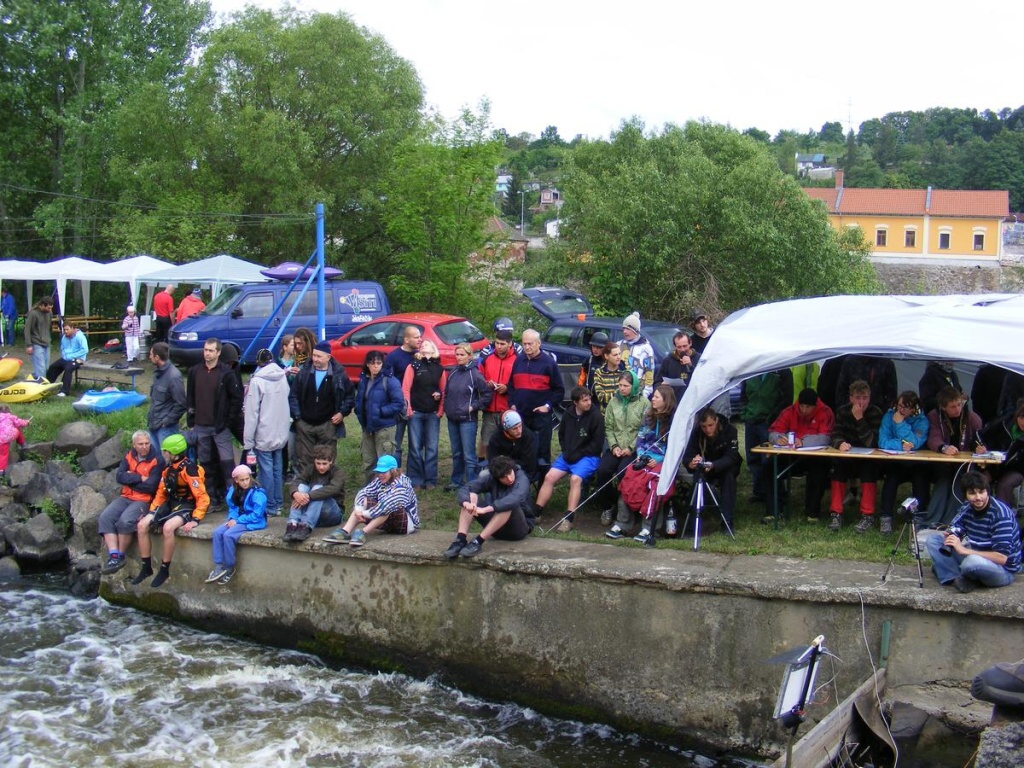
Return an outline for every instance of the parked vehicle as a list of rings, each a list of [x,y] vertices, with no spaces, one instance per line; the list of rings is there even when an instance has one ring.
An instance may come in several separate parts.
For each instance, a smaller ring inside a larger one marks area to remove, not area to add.
[[[259,349],[270,345],[300,295],[298,287],[289,294],[281,308],[275,311],[292,282],[272,280],[264,283],[251,283],[227,288],[201,312],[172,326],[169,334],[170,356],[174,364],[189,366],[202,361],[202,348],[206,339],[214,337],[238,350],[242,364],[254,364]],[[327,339],[335,338],[362,324],[390,313],[390,305],[381,284],[373,282],[330,280],[325,283],[325,330]],[[293,334],[300,326],[316,330],[318,301],[315,286],[305,293],[283,332]],[[260,328],[272,314],[274,318],[261,333]],[[242,358],[258,334],[258,343]]]
[[[462,317],[436,313],[422,312],[392,314],[364,324],[330,342],[334,359],[345,368],[346,373],[353,382],[358,381],[366,354],[372,350],[379,350],[385,355],[401,345],[404,329],[411,324],[419,329],[424,339],[430,339],[438,348],[441,364],[447,368],[455,365],[454,348],[456,344],[468,342],[476,355],[489,344],[484,335],[473,323]]]

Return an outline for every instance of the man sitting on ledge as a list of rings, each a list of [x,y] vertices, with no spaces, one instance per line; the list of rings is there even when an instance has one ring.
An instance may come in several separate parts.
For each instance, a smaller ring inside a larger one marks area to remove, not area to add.
[[[353,547],[362,547],[366,542],[366,534],[378,530],[386,533],[403,534],[413,534],[420,526],[416,496],[409,478],[402,473],[394,456],[381,455],[374,469],[375,478],[356,494],[354,509],[344,526],[325,537],[324,542],[330,544],[348,543]],[[356,530],[360,524],[364,527],[360,530]]]
[[[487,472],[481,472],[477,478],[462,486],[459,491],[458,500],[461,504],[457,534],[455,539],[444,554],[450,561],[460,556],[469,558],[479,554],[485,542],[492,537],[500,540],[517,541],[527,537],[533,528],[532,507],[530,496],[530,482],[526,472],[507,456],[498,456],[490,461]],[[468,542],[469,527],[475,518],[484,528],[472,542]]]
[[[1013,583],[1014,575],[1021,570],[1021,536],[1015,513],[1004,503],[990,496],[990,484],[984,474],[975,471],[965,473],[962,481],[967,500],[957,513],[946,532],[932,534],[925,543],[932,560],[934,573],[942,586],[952,584],[962,593],[970,592],[980,584],[989,587],[1002,587]]]

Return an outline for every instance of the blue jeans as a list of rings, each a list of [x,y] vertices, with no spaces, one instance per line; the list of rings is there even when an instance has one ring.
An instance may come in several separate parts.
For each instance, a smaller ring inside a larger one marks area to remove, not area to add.
[[[452,453],[453,467],[451,485],[460,486],[467,482],[476,478],[478,473],[476,450],[476,441],[477,423],[475,419],[465,421],[455,422],[448,420],[448,430]]]
[[[283,502],[283,448],[275,451],[265,451],[255,450],[257,461],[259,481],[267,494],[268,504],[268,513],[272,514],[281,509]]]
[[[926,548],[932,560],[932,569],[941,585],[950,584],[958,575],[968,577],[987,587],[1000,587],[1009,585],[1014,579],[1014,574],[989,560],[977,555],[961,555],[954,551],[949,555],[944,555],[939,551],[945,539],[945,533],[931,534],[926,541]]]
[[[214,531],[212,540],[213,558],[214,563],[233,568],[236,562],[236,548],[238,540],[247,530],[246,525],[237,523],[229,528],[226,524],[219,525]]]
[[[172,435],[176,434],[180,434],[180,428],[176,425],[159,427],[156,431],[150,430],[151,442],[152,440],[154,446],[159,450],[161,449],[163,440]]]
[[[34,344],[32,355],[33,374],[35,378],[45,378],[50,364],[50,349],[49,345]]]
[[[16,318],[14,317],[7,316],[3,318],[4,326],[4,343],[8,346],[15,346],[15,330]]]
[[[409,455],[407,463],[407,473],[413,486],[436,485],[438,480],[438,451],[440,424],[440,419],[437,413],[424,413],[414,411],[411,419],[408,424],[409,442]]]
[[[299,509],[291,508],[288,522],[303,523],[313,528],[318,527],[328,527],[341,524],[343,514],[334,497],[326,499],[312,500],[304,507]],[[296,490],[300,492],[307,493],[322,487],[321,485],[315,485],[311,488],[305,484],[299,484]]]

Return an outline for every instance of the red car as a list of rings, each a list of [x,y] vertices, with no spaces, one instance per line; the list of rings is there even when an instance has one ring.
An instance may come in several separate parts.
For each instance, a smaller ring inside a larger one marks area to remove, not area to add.
[[[438,348],[442,365],[452,368],[455,364],[454,345],[468,341],[477,355],[489,342],[480,330],[465,318],[443,314],[427,312],[413,312],[388,315],[359,326],[338,338],[330,341],[333,358],[344,367],[347,374],[353,382],[358,382],[366,354],[372,350],[380,350],[385,356],[401,344],[404,328],[410,325],[418,327],[424,339],[430,339]]]

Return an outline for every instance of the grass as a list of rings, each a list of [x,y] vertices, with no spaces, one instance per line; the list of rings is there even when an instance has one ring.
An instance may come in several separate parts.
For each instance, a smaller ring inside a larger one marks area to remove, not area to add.
[[[751,481],[749,471],[744,467],[739,479],[738,499],[735,517],[737,532],[735,540],[723,535],[713,535],[702,539],[700,551],[736,555],[771,555],[813,560],[818,559],[852,560],[883,563],[889,559],[896,536],[884,537],[876,531],[857,535],[851,528],[858,515],[848,511],[843,530],[837,533],[827,530],[826,521],[811,523],[803,521],[802,506],[804,489],[802,479],[792,480],[791,516],[776,529],[762,521],[766,509],[760,504],[750,503]],[[124,431],[124,450],[130,446],[130,434],[137,429],[145,429],[146,408],[140,407],[114,413],[82,416],[71,411],[71,398],[49,398],[41,402],[12,406],[14,413],[33,421],[26,431],[27,442],[51,440],[65,423],[75,419],[82,419],[106,426],[112,436],[120,429]],[[419,493],[420,515],[426,529],[454,531],[458,517],[454,495],[439,489]],[[338,463],[344,470],[350,499],[354,490],[363,485],[358,422],[351,416],[345,419],[349,435],[338,444]],[[630,539],[612,542],[603,536],[604,530],[596,522],[599,511],[593,502],[581,510],[580,517],[585,521],[574,533],[557,535],[561,539],[593,542],[614,546],[638,546]],[[564,481],[558,486],[548,508],[551,512],[543,521],[545,526],[552,526],[565,509],[567,485]],[[451,471],[450,448],[446,429],[443,424],[440,433],[440,486],[446,483]],[[659,548],[686,550],[692,549],[692,538],[659,539]],[[710,528],[719,528],[720,520],[716,510],[705,509],[704,519]],[[914,563],[905,546],[896,561],[905,564]],[[557,456],[557,440],[551,454]],[[897,534],[902,521],[896,518]],[[534,533],[541,536],[556,536],[540,532]]]

